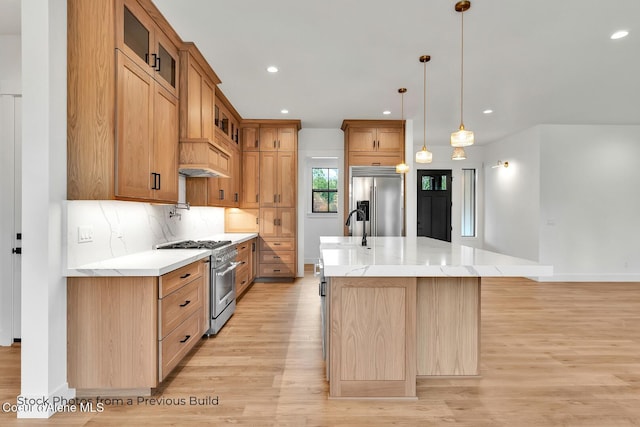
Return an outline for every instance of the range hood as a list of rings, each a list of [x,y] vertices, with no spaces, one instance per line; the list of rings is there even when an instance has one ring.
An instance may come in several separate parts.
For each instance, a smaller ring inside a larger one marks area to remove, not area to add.
[[[221,177],[228,178],[230,175],[230,168],[231,156],[227,151],[216,145],[207,139],[189,139],[187,140],[181,140],[179,144],[179,173],[189,177]]]

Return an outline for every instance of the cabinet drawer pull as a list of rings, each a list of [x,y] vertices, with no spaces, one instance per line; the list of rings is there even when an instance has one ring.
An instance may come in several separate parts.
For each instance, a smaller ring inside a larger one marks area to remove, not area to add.
[[[184,279],[188,278],[191,274],[192,273],[187,273],[182,276],[180,276],[180,279]]]
[[[273,259],[280,259],[280,256],[275,255],[274,254]]]
[[[246,280],[243,280],[241,283],[241,285],[244,285],[246,282]]]
[[[181,307],[185,307],[189,304],[190,304],[191,301],[190,300],[186,300],[184,303],[179,305]]]
[[[184,339],[179,341],[181,342],[179,343],[184,343],[189,340],[191,336],[190,335],[186,335]]]
[[[280,243],[273,243],[274,246],[279,246],[282,244]]]
[[[275,269],[272,271],[276,272],[280,272],[282,270],[278,269]]]

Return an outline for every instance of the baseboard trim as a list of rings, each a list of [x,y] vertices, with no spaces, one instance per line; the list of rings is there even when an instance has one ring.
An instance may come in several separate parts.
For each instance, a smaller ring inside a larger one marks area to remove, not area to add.
[[[52,417],[58,411],[65,407],[64,402],[74,399],[76,394],[74,389],[70,389],[66,382],[56,390],[47,396],[43,395],[26,395],[22,394],[17,397],[18,407],[17,418],[32,419],[44,419]]]

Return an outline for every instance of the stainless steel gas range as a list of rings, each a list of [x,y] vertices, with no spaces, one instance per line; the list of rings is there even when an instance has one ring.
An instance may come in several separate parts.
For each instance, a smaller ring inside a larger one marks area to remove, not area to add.
[[[235,261],[237,255],[237,251],[234,245],[229,241],[217,241],[205,240],[201,241],[186,240],[157,246],[157,249],[211,249],[210,264],[210,327],[206,335],[216,335],[234,312],[236,305],[235,270],[240,263]]]

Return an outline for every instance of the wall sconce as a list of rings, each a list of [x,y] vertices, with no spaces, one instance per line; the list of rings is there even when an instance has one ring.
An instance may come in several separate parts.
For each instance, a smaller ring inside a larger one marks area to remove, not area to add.
[[[498,160],[496,164],[497,165],[493,165],[492,168],[499,168],[501,167],[508,168],[509,164],[509,162],[507,161],[503,162],[500,160]]]

